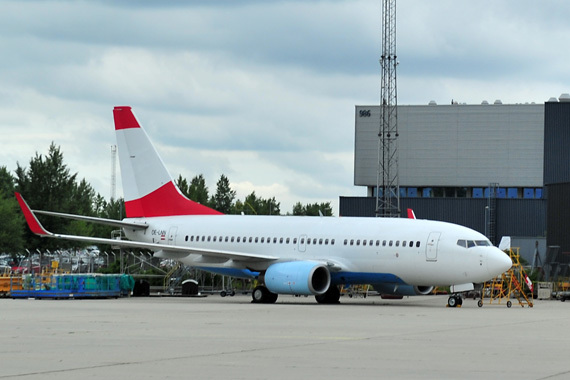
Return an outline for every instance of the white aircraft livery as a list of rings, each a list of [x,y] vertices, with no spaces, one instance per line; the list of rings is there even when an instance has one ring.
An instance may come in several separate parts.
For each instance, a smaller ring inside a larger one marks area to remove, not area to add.
[[[135,247],[152,250],[155,257],[174,259],[187,265],[211,272],[241,278],[257,279],[259,284],[252,292],[253,303],[275,303],[279,294],[300,295],[314,295],[318,303],[338,303],[340,296],[339,285],[371,284],[379,293],[399,296],[429,294],[435,286],[452,286],[453,293],[473,289],[473,283],[484,282],[508,270],[513,263],[508,255],[492,245],[484,235],[465,227],[449,223],[411,218],[381,218],[227,215],[187,199],[176,186],[145,131],[140,125],[129,107],[114,107],[114,117],[127,217],[121,221],[44,211],[31,210],[21,195],[15,193],[31,231],[40,236],[119,246]],[[44,214],[120,226],[128,240],[122,240],[51,233],[42,226],[35,214]],[[461,297],[454,293],[448,300],[449,306],[461,305]]]

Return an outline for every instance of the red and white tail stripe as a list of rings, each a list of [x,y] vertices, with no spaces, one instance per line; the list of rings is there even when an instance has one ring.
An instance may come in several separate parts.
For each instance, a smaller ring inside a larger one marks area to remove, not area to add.
[[[125,201],[126,214],[128,218],[186,215],[211,215],[222,214],[217,211],[190,200],[184,196],[176,186],[161,159],[144,130],[137,121],[129,106],[115,107],[113,111],[118,148],[122,182]]]

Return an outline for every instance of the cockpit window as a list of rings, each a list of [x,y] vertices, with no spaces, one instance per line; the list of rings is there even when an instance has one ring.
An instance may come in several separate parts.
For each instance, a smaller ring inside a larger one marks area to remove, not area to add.
[[[491,246],[491,245],[490,241],[486,240],[476,240],[478,241],[460,239],[457,241],[457,245],[465,248],[469,248],[477,246]]]

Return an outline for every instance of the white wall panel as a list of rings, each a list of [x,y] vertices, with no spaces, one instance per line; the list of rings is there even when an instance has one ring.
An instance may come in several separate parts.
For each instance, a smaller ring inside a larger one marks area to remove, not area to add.
[[[499,183],[501,187],[542,187],[543,176],[544,105],[540,104],[515,105],[462,105],[398,106],[399,144],[399,172],[400,186],[414,186],[485,187],[492,182]],[[355,129],[355,168],[354,185],[376,186],[378,155],[379,106],[357,106]],[[370,117],[360,117],[360,110],[370,110]]]

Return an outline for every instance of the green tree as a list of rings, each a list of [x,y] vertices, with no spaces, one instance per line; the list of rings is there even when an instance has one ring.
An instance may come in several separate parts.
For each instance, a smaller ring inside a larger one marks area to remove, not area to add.
[[[298,201],[293,207],[293,215],[308,216],[319,216],[319,210],[323,216],[331,216],[333,215],[331,203],[330,202],[316,203],[303,205]]]
[[[11,195],[14,191],[14,178],[11,173],[7,170],[6,166],[1,166],[0,169],[0,192],[6,197],[11,196]]]
[[[28,169],[24,168],[17,164],[16,175],[16,188],[24,197],[31,208],[35,209],[77,214],[93,215],[93,207],[95,196],[93,189],[84,179],[77,184],[77,173],[72,174],[65,164],[61,150],[52,142],[49,148],[48,155],[44,157],[37,153],[30,161]],[[40,217],[46,229],[61,233],[72,233],[78,231],[86,231],[85,223],[72,223],[69,219],[52,217]],[[39,239],[26,229],[25,235],[31,249],[39,248],[53,250],[62,247],[72,247],[78,244],[55,239]]]
[[[216,192],[212,197],[210,201],[211,207],[222,213],[227,214],[231,212],[234,200],[236,196],[236,191],[232,190],[230,186],[230,182],[226,176],[222,174],[220,178],[217,183],[217,187]]]
[[[183,195],[192,200],[199,203],[207,206],[209,205],[208,201],[209,201],[208,189],[206,186],[205,180],[202,174],[193,177],[189,185],[187,180],[180,175],[178,177],[175,183]]]
[[[188,191],[190,199],[204,205],[208,205],[209,196],[208,193],[208,189],[206,186],[205,180],[202,174],[194,177],[191,181]]]
[[[261,198],[256,195],[254,190],[252,193],[247,196],[243,202],[237,201],[234,208],[234,213],[238,214],[243,212],[244,214],[267,215],[280,215],[280,203],[276,201],[275,197],[266,199]]]
[[[185,179],[180,174],[175,182],[176,186],[178,187],[182,194],[186,196],[188,198],[190,198],[189,185],[186,179]]]
[[[24,219],[22,215],[16,199],[13,195],[13,190],[6,194],[4,190],[0,190],[0,252],[15,254],[24,250],[24,242],[23,238],[25,229],[24,228]]]

